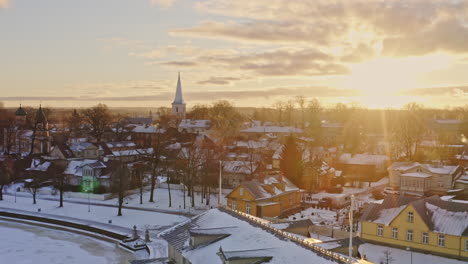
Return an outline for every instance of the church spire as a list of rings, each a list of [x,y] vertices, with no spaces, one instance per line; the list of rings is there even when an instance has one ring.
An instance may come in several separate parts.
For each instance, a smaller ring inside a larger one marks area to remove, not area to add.
[[[180,73],[179,71],[178,76],[177,86],[175,98],[173,104],[184,104],[183,98],[182,95],[182,90],[180,78]]]

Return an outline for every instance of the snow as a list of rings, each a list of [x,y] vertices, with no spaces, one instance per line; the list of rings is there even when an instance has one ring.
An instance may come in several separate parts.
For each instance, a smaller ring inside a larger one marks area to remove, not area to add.
[[[71,160],[66,169],[64,173],[81,177],[83,172],[82,168],[86,165],[90,165],[95,164],[95,166],[93,165],[94,168],[105,168],[106,166],[101,161],[93,159],[86,159],[84,160]]]
[[[428,178],[433,176],[430,174],[429,174],[422,172],[409,172],[411,173],[405,173],[400,175],[403,177],[411,177],[424,178]]]
[[[179,129],[198,128],[209,128],[211,125],[211,121],[209,120],[200,120],[182,119],[179,125]]]
[[[456,236],[460,236],[468,227],[468,211],[463,211],[459,212],[449,211],[438,207],[432,204],[426,202],[426,206],[428,210],[432,212],[432,221],[434,225],[434,231],[437,232]]]
[[[303,130],[298,128],[292,127],[272,126],[255,126],[250,128],[239,131],[242,133],[303,133]]]
[[[412,257],[412,264],[466,264],[466,262],[458,260],[446,258],[441,257],[433,255],[420,253],[416,252],[411,252],[407,250],[398,249],[389,247],[381,246],[366,243],[359,246],[359,251],[362,256],[375,263],[381,263],[384,259],[384,253],[387,249],[394,260],[390,264],[410,263]]]
[[[256,227],[247,222],[220,211],[217,209],[213,209],[198,217],[194,220],[198,228],[229,227],[236,227],[224,229],[230,236],[213,243],[192,250],[189,248],[182,248],[182,254],[193,264],[220,263],[220,259],[216,252],[218,252],[220,247],[226,252],[238,251],[271,249],[268,256],[274,257],[269,263],[273,264],[280,263],[304,263],[305,260],[310,263],[321,264],[334,262],[319,256],[310,250],[304,248],[290,241],[281,239],[259,227]]]
[[[462,122],[461,120],[451,119],[436,119],[435,122],[441,124],[461,124]]]
[[[42,163],[37,159],[33,159],[31,163],[31,164],[30,168],[25,169],[27,170],[38,171],[46,172],[50,166],[51,164],[52,163],[47,161]]]
[[[323,222],[328,225],[335,225],[336,223],[336,212],[334,211],[324,209],[314,208],[311,207],[300,212],[289,216],[287,220],[295,221],[299,220],[310,219],[314,224],[318,225]]]
[[[253,162],[245,161],[223,161],[223,171],[229,173],[252,174],[257,168],[257,164]]]
[[[119,248],[114,244],[91,238],[86,236],[68,232],[16,223],[0,221],[0,232],[5,239],[0,239],[0,254],[2,263],[33,264],[37,263],[60,264],[65,263],[69,264],[88,263],[98,264],[113,263],[126,263],[135,258],[132,254]]]
[[[137,133],[165,133],[165,130],[163,129],[159,129],[155,126],[137,125],[132,129],[132,132]]]
[[[131,228],[136,224],[139,230],[152,229],[159,229],[179,223],[187,219],[186,217],[177,215],[146,211],[127,209],[123,209],[123,216],[117,216],[117,208],[92,205],[90,207],[90,212],[88,212],[88,204],[83,204],[69,203],[65,202],[64,207],[60,208],[57,201],[42,200],[38,200],[36,205],[32,204],[32,198],[26,197],[16,197],[17,203],[14,202],[14,197],[10,196],[5,196],[4,199],[0,204],[0,208],[19,209],[29,212],[38,212],[39,207],[41,210],[41,214],[53,215],[58,217],[62,216],[102,223],[108,223],[109,220],[112,220],[112,225],[127,228]]]
[[[349,153],[343,153],[339,158],[340,162],[348,164],[358,164],[365,165],[370,164],[368,165],[384,166],[386,161],[388,161],[390,157],[383,155],[379,155],[361,154],[357,154],[353,155]]]

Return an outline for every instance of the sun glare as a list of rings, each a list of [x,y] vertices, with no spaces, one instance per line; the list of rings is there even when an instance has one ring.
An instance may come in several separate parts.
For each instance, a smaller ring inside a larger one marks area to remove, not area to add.
[[[364,96],[377,95],[395,95],[403,90],[420,87],[424,80],[424,76],[434,71],[447,68],[452,62],[452,58],[448,55],[440,54],[421,57],[395,58],[381,57],[367,62],[350,66],[352,72],[349,78],[345,79],[344,87],[361,90]]]

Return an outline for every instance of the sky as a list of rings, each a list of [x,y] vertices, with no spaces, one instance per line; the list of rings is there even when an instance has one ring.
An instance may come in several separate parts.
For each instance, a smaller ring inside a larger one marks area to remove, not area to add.
[[[330,106],[339,102],[360,104],[365,107],[378,108],[397,108],[409,102],[416,102],[433,107],[452,107],[465,105],[468,98],[468,0],[254,0],[98,0],[0,0],[0,101],[11,108],[20,104],[34,106],[41,104],[53,107],[87,107],[101,102],[113,107],[152,107],[169,106],[174,98],[178,71],[181,75],[184,98],[189,108],[196,104],[208,104],[218,100],[229,100],[237,106],[269,107],[278,101],[294,100],[295,96],[303,96],[308,100],[315,98]]]

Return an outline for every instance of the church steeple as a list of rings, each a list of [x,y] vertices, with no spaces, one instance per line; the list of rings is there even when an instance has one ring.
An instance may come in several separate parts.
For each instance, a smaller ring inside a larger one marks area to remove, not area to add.
[[[184,104],[184,103],[182,95],[182,90],[180,78],[180,71],[178,74],[178,78],[176,92],[175,98],[173,102],[173,104]]]
[[[175,115],[180,118],[185,118],[186,106],[182,96],[182,88],[180,78],[180,73],[179,71],[178,77],[176,91],[175,98],[172,104],[172,114]]]

